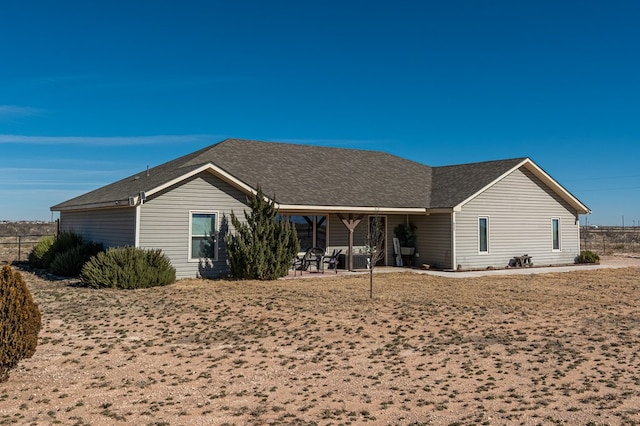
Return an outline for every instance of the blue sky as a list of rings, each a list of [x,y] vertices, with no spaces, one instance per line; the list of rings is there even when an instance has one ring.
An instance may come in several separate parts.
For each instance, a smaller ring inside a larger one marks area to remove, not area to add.
[[[44,1],[20,0],[0,4],[0,220],[51,220],[49,206],[229,137],[381,150],[433,166],[528,156],[593,210],[589,224],[622,225],[640,224],[640,24],[640,1],[457,1],[453,0],[283,1],[150,1]]]

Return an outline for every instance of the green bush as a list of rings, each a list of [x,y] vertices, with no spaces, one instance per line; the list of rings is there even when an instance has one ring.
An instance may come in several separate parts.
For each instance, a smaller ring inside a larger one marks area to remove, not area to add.
[[[250,213],[245,210],[244,214],[246,221],[242,222],[231,211],[231,220],[236,232],[225,236],[225,241],[227,248],[227,254],[232,276],[238,279],[274,280],[281,277],[286,276],[294,258],[299,249],[299,243],[295,227],[286,220],[276,221],[277,211],[275,204],[275,196],[272,202],[265,198],[260,186],[258,186],[256,194],[247,197],[247,204],[251,209]]]
[[[54,237],[44,237],[32,251],[29,256],[29,259],[32,266],[38,268],[49,269],[54,260],[58,255],[83,244],[83,238],[82,236],[71,231],[72,232],[61,232]]]
[[[122,247],[118,248],[111,248],[104,252],[99,253],[88,261],[82,269],[81,276],[82,281],[86,286],[94,288],[109,288],[132,289],[166,285],[174,282],[176,278],[176,272],[169,260],[160,250],[147,250],[130,247]]]
[[[9,265],[5,265],[0,272],[0,382],[5,381],[9,376],[8,372],[17,365],[20,360],[31,357],[35,353],[38,333],[41,328],[41,316],[38,306],[34,301],[22,276],[18,271],[14,272]]]
[[[28,259],[31,267],[36,268],[46,268],[50,261],[49,257],[50,255],[49,253],[53,244],[55,240],[55,236],[45,236],[38,241],[29,254]]]
[[[51,252],[51,261],[47,267],[54,261],[56,256],[66,251],[75,247],[80,246],[84,243],[82,236],[71,231],[69,232],[62,232],[57,235],[53,244],[50,250]]]
[[[582,251],[578,257],[577,259],[577,263],[599,263],[600,258],[599,257],[596,253],[586,250],[588,251]]]
[[[79,275],[85,263],[92,257],[104,250],[102,244],[96,243],[86,243],[84,244],[75,246],[55,256],[55,258],[51,264],[49,269],[53,274],[64,277],[70,277]]]

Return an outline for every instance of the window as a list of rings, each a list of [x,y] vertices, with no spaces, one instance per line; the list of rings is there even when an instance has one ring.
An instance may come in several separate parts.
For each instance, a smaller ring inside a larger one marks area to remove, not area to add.
[[[489,234],[489,217],[479,217],[478,222],[478,241],[479,243],[478,250],[480,254],[487,254],[489,251],[489,246],[488,242]]]
[[[560,219],[558,218],[552,218],[552,251],[560,251],[561,249],[560,238]]]
[[[203,258],[207,258],[213,260],[217,260],[217,240],[216,236],[217,230],[217,213],[213,212],[190,212],[190,243],[189,260],[197,260]]]
[[[311,215],[307,216],[297,216],[293,215],[289,217],[289,221],[293,224],[296,229],[298,238],[300,243],[301,250],[305,250],[314,247],[326,248],[327,230],[327,216],[315,216]]]

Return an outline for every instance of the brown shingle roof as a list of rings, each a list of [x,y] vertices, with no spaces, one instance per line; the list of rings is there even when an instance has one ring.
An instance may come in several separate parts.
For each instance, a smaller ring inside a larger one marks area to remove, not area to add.
[[[273,196],[282,205],[396,208],[443,208],[455,206],[522,161],[517,159],[434,168],[383,152],[233,139],[228,139],[150,169],[105,186],[54,206],[51,210],[61,210],[127,202],[128,196],[136,196],[142,191],[149,192],[210,163],[252,188],[261,185],[265,195]]]
[[[261,185],[265,194],[274,195],[279,203],[290,205],[311,205],[377,207],[422,207],[428,204],[431,178],[429,167],[387,153],[370,151],[230,139],[216,145],[209,150],[190,160],[189,164],[200,164],[211,162],[248,185],[255,188],[257,184]]]
[[[481,190],[502,175],[525,160],[525,158],[510,159],[448,166],[436,167],[433,168],[432,184],[433,189],[431,199],[430,208],[448,208],[456,206]]]

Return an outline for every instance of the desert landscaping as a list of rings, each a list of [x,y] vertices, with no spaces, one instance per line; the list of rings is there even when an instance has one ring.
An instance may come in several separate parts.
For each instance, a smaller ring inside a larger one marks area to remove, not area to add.
[[[145,425],[300,424],[431,424],[435,425],[490,424],[640,424],[640,300],[640,258],[619,256],[611,261],[622,268],[556,273],[453,278],[411,273],[375,274],[373,299],[368,298],[368,275],[340,275],[272,281],[182,280],[165,287],[128,291],[79,288],[76,280],[57,280],[22,271],[44,317],[37,350],[32,358],[23,360],[0,387],[0,424],[138,424]]]

